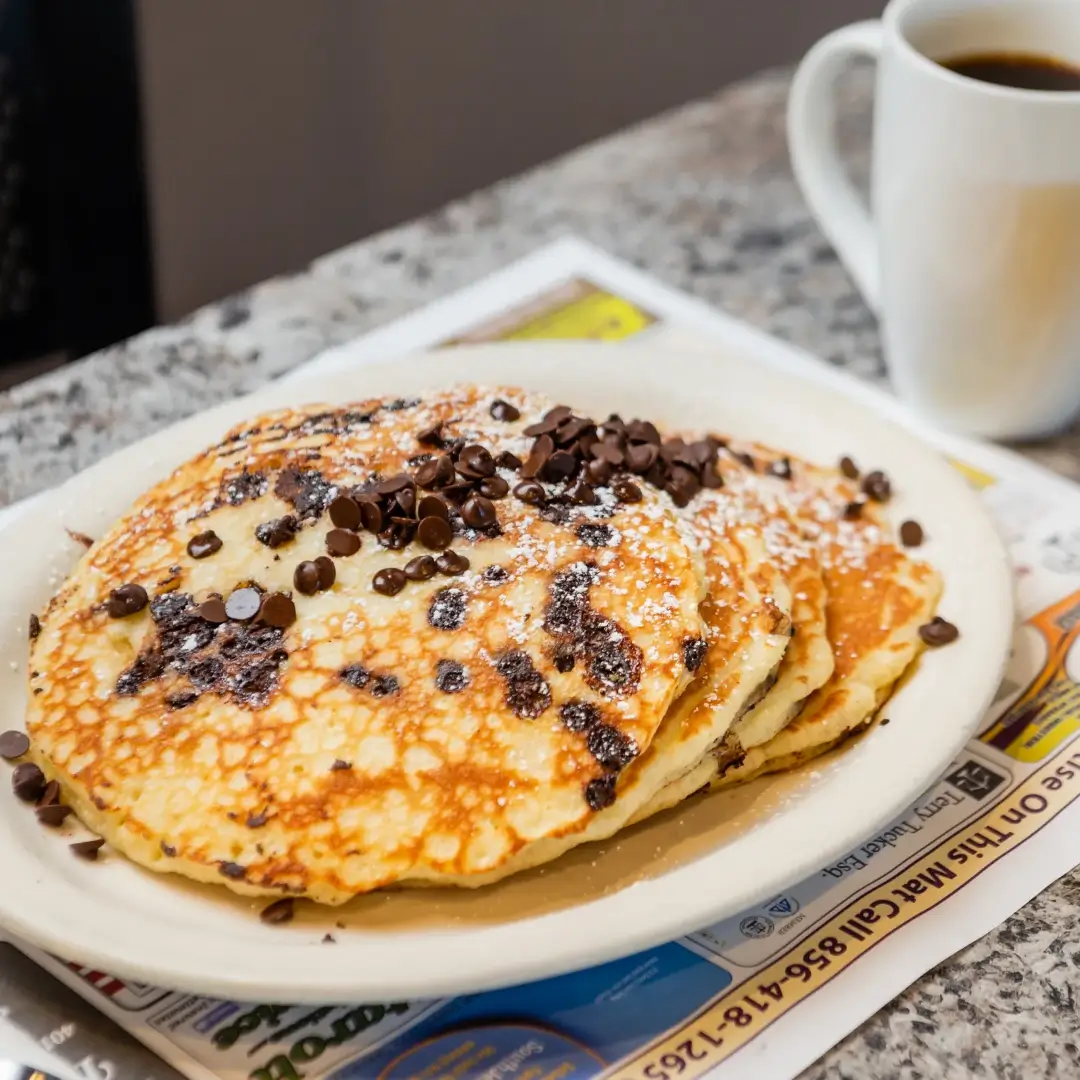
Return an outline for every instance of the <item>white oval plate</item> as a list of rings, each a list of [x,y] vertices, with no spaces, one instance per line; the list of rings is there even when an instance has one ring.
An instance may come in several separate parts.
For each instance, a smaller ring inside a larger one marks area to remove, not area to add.
[[[638,346],[520,344],[461,348],[315,380],[272,386],[202,414],[114,455],[74,478],[0,537],[0,730],[23,725],[27,615],[41,608],[82,552],[64,527],[97,537],[143,489],[240,420],[266,407],[314,401],[342,402],[385,392],[405,395],[461,381],[528,386],[597,416],[613,410],[676,425],[756,437],[822,463],[850,453],[861,465],[887,470],[898,494],[890,510],[922,522],[930,538],[922,553],[942,571],[947,586],[940,611],[962,628],[959,642],[926,656],[889,705],[890,726],[876,728],[846,752],[797,771],[677,808],[604,844],[582,848],[555,863],[482,890],[419,890],[372,895],[335,910],[300,904],[294,923],[267,928],[255,916],[260,905],[215,888],[143,871],[113,852],[92,865],[71,857],[72,830],[45,831],[0,783],[0,926],[42,948],[117,975],[209,995],[302,1002],[432,997],[521,982],[598,963],[677,937],[747,908],[817,870],[897,815],[936,779],[974,730],[1000,679],[1012,627],[1011,579],[1001,545],[976,499],[950,465],[881,416],[837,394],[729,355]],[[331,931],[337,944],[320,943]]]

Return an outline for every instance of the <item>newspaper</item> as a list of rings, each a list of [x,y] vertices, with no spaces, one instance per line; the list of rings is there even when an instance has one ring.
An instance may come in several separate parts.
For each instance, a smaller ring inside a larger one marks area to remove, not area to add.
[[[13,965],[11,946],[0,945],[0,1012],[89,1080],[145,1080],[177,1076],[231,1080],[354,1080],[374,1076],[502,1080],[605,1076],[625,1080],[686,1080],[712,1072],[721,1080],[792,1077],[927,970],[999,923],[1080,859],[1080,651],[1072,647],[1080,631],[1080,489],[1015,455],[928,430],[889,396],[785,347],[774,349],[775,363],[878,408],[936,445],[979,493],[1011,552],[1020,624],[1004,681],[981,729],[935,784],[889,825],[787,892],[686,938],[596,968],[507,990],[434,1001],[383,1001],[316,1007],[198,998],[112,977],[14,943],[33,964]],[[572,238],[376,333],[325,354],[290,379],[462,342],[564,338],[701,349],[761,339],[758,333]],[[108,1019],[76,1007],[76,998],[41,991],[41,980],[56,978]]]

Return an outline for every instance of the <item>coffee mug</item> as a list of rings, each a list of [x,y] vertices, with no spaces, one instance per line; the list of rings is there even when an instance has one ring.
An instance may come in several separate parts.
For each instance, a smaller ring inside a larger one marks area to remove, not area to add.
[[[1080,68],[1080,0],[892,0],[881,19],[850,25],[825,37],[806,55],[793,80],[788,109],[788,135],[794,173],[810,208],[871,307],[880,315],[888,368],[897,392],[933,423],[964,433],[997,438],[1036,438],[1061,428],[1080,407],[1080,92],[1032,89],[979,80],[944,66],[964,57],[1026,54]],[[835,144],[833,82],[851,56],[877,58],[870,212],[845,172]]]

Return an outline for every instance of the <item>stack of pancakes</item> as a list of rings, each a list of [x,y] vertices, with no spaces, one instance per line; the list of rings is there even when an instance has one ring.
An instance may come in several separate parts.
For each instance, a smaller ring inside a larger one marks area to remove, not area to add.
[[[885,517],[890,485],[882,474],[815,466],[760,445],[734,443],[715,433],[661,432],[649,421],[585,417],[525,390],[465,386],[425,397],[273,412],[240,426],[145,494],[86,554],[46,610],[32,618],[28,754],[51,795],[117,850],[143,866],[257,895],[336,902],[389,885],[484,885],[618,831],[703,789],[724,787],[807,760],[867,725],[919,649],[941,588],[936,571],[904,553]]]

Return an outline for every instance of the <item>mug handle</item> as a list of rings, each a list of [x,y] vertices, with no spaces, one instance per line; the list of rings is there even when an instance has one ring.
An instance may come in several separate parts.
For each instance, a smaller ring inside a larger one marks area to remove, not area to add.
[[[835,131],[836,111],[832,86],[848,60],[854,56],[879,57],[882,46],[882,26],[879,20],[866,20],[834,31],[817,42],[800,63],[792,82],[787,107],[787,134],[794,175],[808,206],[873,311],[879,311],[879,271],[877,245],[869,210],[845,171],[837,149]]]

